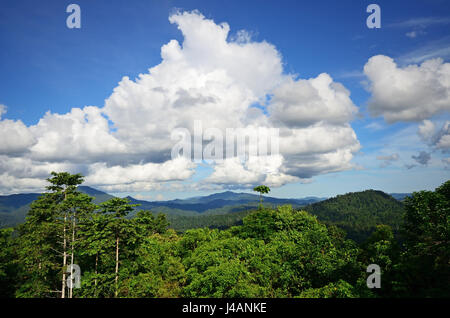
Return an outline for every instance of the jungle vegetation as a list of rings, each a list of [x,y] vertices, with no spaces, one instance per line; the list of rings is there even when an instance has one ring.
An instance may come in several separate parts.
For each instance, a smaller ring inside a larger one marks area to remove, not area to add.
[[[0,297],[49,297],[62,298],[103,297],[281,297],[449,297],[450,265],[449,221],[450,217],[450,180],[433,191],[419,191],[405,198],[395,230],[388,224],[378,224],[364,241],[358,243],[348,238],[340,223],[365,228],[371,223],[386,219],[379,215],[374,216],[368,211],[357,210],[358,202],[338,197],[355,210],[349,215],[362,213],[363,219],[356,219],[342,212],[341,219],[335,222],[317,220],[321,213],[314,207],[310,211],[296,210],[288,205],[271,208],[261,206],[243,217],[238,225],[215,229],[205,228],[187,229],[182,232],[173,230],[164,214],[156,215],[150,211],[140,210],[132,217],[128,217],[137,207],[126,198],[111,198],[97,205],[92,196],[78,191],[78,187],[83,181],[83,175],[63,173],[52,173],[47,190],[32,203],[25,222],[15,227],[0,229]],[[381,269],[381,289],[369,289],[366,284],[367,274],[366,269],[369,264],[378,264]],[[81,269],[80,288],[70,288],[68,267],[75,264]],[[325,203],[328,207],[338,203],[330,201]]]

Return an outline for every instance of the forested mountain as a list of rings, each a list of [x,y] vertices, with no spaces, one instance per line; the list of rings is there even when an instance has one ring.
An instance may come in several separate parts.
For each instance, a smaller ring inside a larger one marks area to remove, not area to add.
[[[384,224],[391,226],[396,233],[401,223],[404,207],[403,203],[395,199],[391,196],[381,191],[371,190],[351,193],[340,195],[320,202],[314,203],[303,208],[303,209],[316,216],[320,220],[326,224],[336,225],[343,229],[347,232],[349,238],[359,241],[364,240],[374,230],[377,225]]]

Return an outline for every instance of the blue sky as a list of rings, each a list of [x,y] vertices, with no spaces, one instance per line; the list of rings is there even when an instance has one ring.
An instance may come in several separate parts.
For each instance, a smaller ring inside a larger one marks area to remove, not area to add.
[[[450,59],[450,3],[444,0],[412,1],[166,1],[47,1],[1,0],[0,7],[0,103],[8,110],[0,118],[21,122],[28,127],[36,125],[46,112],[65,114],[76,108],[93,105],[101,108],[125,75],[134,80],[140,74],[161,63],[161,47],[173,39],[183,43],[183,34],[168,19],[173,12],[198,10],[204,17],[217,23],[226,22],[230,27],[229,40],[240,30],[246,30],[254,42],[266,41],[274,46],[282,57],[283,74],[296,74],[297,78],[310,79],[327,72],[334,81],[344,85],[358,111],[350,123],[361,146],[360,150],[354,151],[351,162],[355,167],[337,172],[320,173],[300,182],[289,182],[279,187],[273,187],[272,195],[282,197],[326,196],[372,188],[390,192],[407,192],[424,189],[434,189],[450,177],[450,164],[446,164],[449,148],[439,147],[417,133],[424,120],[432,122],[437,134],[449,118],[450,105],[444,100],[438,103],[442,109],[415,120],[400,120],[390,123],[383,114],[374,117],[367,109],[371,99],[370,82],[362,70],[370,58],[377,55],[388,56],[396,62],[399,69],[433,58],[441,58],[444,65]],[[179,183],[187,186],[182,189],[134,188],[136,190],[103,187],[103,189],[122,195],[132,194],[146,199],[185,197],[217,191],[210,189],[190,189],[189,185],[207,177],[212,171],[212,167],[197,167],[193,176]],[[70,3],[77,3],[81,9],[82,29],[67,29],[65,22],[68,15],[65,10]],[[366,6],[376,2],[381,8],[381,29],[369,29],[366,25]],[[432,157],[424,164],[418,163],[412,156],[418,157],[422,150]],[[4,150],[4,161],[26,156]],[[5,163],[2,168],[3,177],[12,176],[11,165]],[[18,180],[13,188],[4,183],[4,192],[17,192]],[[449,95],[449,86],[443,80],[441,89]],[[55,163],[55,159],[45,159],[44,162]],[[111,132],[115,129],[110,118]],[[16,180],[27,178],[15,175]],[[395,154],[390,160],[382,160]]]

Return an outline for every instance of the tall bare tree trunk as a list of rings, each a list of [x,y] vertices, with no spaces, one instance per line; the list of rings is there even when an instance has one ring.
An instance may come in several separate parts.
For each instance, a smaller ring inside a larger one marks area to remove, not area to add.
[[[119,261],[119,236],[117,236],[116,239],[116,259],[115,276],[115,296],[117,299],[118,295],[118,279]]]
[[[71,268],[73,271],[74,257],[74,249],[75,231],[76,221],[75,210],[73,213],[72,232],[71,252]],[[69,290],[69,298],[72,298],[73,296],[73,281],[72,283]]]
[[[98,252],[96,253],[95,266],[95,286],[97,286],[97,282],[98,266]]]
[[[64,217],[63,232],[63,266],[62,285],[62,289],[61,298],[65,298],[66,280],[66,267],[67,263],[66,244],[66,224],[67,216],[65,213]]]

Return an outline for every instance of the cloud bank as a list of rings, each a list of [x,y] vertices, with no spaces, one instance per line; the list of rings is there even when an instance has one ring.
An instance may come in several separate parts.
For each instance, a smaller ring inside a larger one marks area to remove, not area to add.
[[[168,21],[177,26],[183,36],[183,43],[171,40],[161,48],[161,62],[133,80],[124,76],[102,107],[94,106],[75,108],[65,114],[47,112],[36,125],[26,126],[22,122],[3,119],[7,107],[0,105],[0,133],[6,137],[0,145],[0,193],[6,193],[43,190],[44,180],[52,170],[60,171],[81,172],[86,176],[86,183],[108,191],[148,191],[159,188],[161,184],[189,180],[198,168],[196,163],[180,158],[171,159],[171,150],[175,143],[170,134],[176,128],[185,128],[194,133],[194,121],[201,121],[203,128],[215,128],[223,132],[227,128],[275,127],[280,129],[279,154],[268,156],[250,156],[246,161],[233,156],[211,164],[212,173],[200,182],[203,186],[220,187],[248,187],[260,183],[277,186],[292,182],[305,182],[317,175],[351,169],[353,156],[361,147],[350,122],[359,109],[351,100],[350,93],[342,84],[335,82],[329,74],[323,73],[306,80],[284,72],[281,53],[270,43],[252,41],[249,34],[241,30],[234,36],[230,34],[230,26],[226,23],[219,24],[195,11],[173,13]],[[385,84],[380,78],[378,65],[402,79],[404,70],[398,69],[387,57],[371,59],[365,69],[366,73],[374,81],[372,109],[397,121],[392,108],[407,108],[404,95],[390,104],[383,103],[390,98],[384,95]],[[446,81],[448,65],[434,60],[412,72],[430,77],[421,91],[428,93],[428,86],[437,81],[430,78],[439,72]],[[446,108],[447,97],[441,96],[444,90],[438,88],[431,93],[440,96],[431,109],[435,113]],[[419,114],[413,118],[422,119]]]

